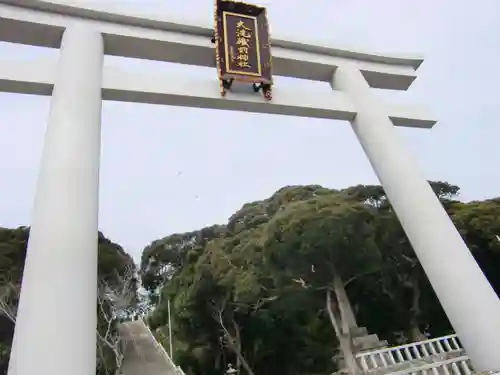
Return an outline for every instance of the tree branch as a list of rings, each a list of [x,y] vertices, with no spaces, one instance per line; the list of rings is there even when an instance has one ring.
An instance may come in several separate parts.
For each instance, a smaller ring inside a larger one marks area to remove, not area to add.
[[[128,267],[123,275],[116,274],[116,282],[112,285],[104,280],[100,280],[99,285],[97,302],[102,317],[106,324],[102,335],[98,328],[96,334],[100,342],[107,347],[113,352],[115,363],[115,375],[120,375],[124,356],[122,352],[122,341],[120,335],[116,331],[116,326],[120,321],[120,319],[130,315],[130,309],[136,297],[136,279],[133,267]],[[108,369],[105,370],[108,374]]]
[[[241,346],[241,342],[237,343],[229,331],[226,327],[224,323],[223,316],[224,311],[227,304],[227,298],[222,301],[220,306],[213,301],[212,300],[212,304],[214,311],[213,316],[215,320],[219,323],[227,340],[229,347],[237,357],[238,361],[242,365],[249,375],[255,375],[252,369],[249,364],[246,360],[242,353]],[[233,326],[238,337],[239,333],[235,330],[239,329],[235,320],[232,319]]]
[[[347,280],[344,284],[344,288],[345,288],[351,283],[361,277],[376,273],[380,271],[379,269],[373,269],[375,270],[370,270],[356,275]]]
[[[2,314],[15,324],[16,320],[17,312],[17,299],[19,298],[20,286],[12,282],[8,276],[4,276],[0,282],[1,286],[0,289],[0,314]]]

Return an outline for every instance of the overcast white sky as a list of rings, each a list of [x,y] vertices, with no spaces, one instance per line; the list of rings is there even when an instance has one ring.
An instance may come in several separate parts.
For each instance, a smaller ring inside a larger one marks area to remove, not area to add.
[[[334,188],[378,182],[348,123],[192,109],[106,102],[103,107],[103,130],[100,209],[100,228],[107,236],[123,245],[137,260],[143,247],[154,239],[216,223],[222,223],[245,202],[265,198],[284,185],[297,184],[319,184]],[[429,106],[441,122],[432,130],[401,129],[402,138],[418,161],[428,179],[445,180],[461,186],[464,201],[500,195],[499,159],[500,115],[498,88],[500,77],[498,66],[500,59],[500,0],[428,0],[410,1],[392,0],[317,0],[305,2],[297,0],[262,0],[257,3],[268,7],[273,36],[380,52],[423,53],[426,58],[418,79],[408,93],[382,94],[394,101],[422,103]],[[30,224],[31,209],[49,105],[49,98],[0,94],[0,226],[13,227]],[[212,25],[213,0],[185,0],[88,1],[80,0],[82,4],[97,4],[110,10],[152,14],[167,19],[187,20]],[[216,70],[106,57],[106,64],[117,65],[136,71],[174,71],[190,80],[202,75],[216,75]],[[44,54],[56,58],[58,51],[0,43],[0,58],[30,58]],[[313,84],[277,78],[276,84],[285,87]]]

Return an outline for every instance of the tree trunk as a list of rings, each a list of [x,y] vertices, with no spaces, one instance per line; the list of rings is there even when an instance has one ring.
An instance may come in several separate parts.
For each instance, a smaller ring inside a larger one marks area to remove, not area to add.
[[[222,315],[222,311],[218,311],[218,317],[219,323],[225,335],[227,340],[228,346],[233,352],[236,356],[237,360],[246,371],[248,375],[255,375],[255,374],[249,364],[244,357],[242,353],[241,346],[241,340],[236,341],[225,326],[223,320]],[[234,318],[230,320],[232,324],[235,329],[236,335],[239,339],[239,328]]]
[[[348,328],[346,332],[343,328],[347,326],[342,321],[341,311],[337,302],[332,300],[331,295],[331,290],[327,290],[326,297],[326,308],[332,325],[339,341],[339,345],[344,358],[347,371],[352,375],[359,375],[362,373],[356,362],[352,343],[352,339]]]
[[[357,324],[355,316],[343,282],[336,271],[333,281],[334,290],[338,304],[342,320],[343,326],[343,331],[349,331],[353,328],[357,328]]]
[[[229,348],[233,351],[237,358],[237,360],[243,367],[246,371],[248,375],[255,375],[255,374],[248,363],[244,357],[236,344],[234,339],[229,335],[229,332],[226,332],[226,335],[228,335],[228,342]]]
[[[241,340],[240,331],[239,327],[234,319],[233,318],[232,323],[235,334],[235,341],[236,347],[238,352],[241,353],[242,349],[241,344]],[[237,357],[236,365],[236,369],[239,371],[240,371],[241,365],[241,360]]]
[[[222,337],[222,338],[218,340],[219,342],[220,356],[220,364],[221,364],[219,369],[223,370],[222,371],[221,373],[225,372],[227,365],[226,353],[224,343],[224,337]]]
[[[121,353],[120,346],[122,344],[119,340],[117,343],[117,345],[113,350],[113,351],[115,358],[116,369],[115,370],[115,375],[121,375],[122,366],[124,355]]]
[[[420,303],[420,299],[421,293],[419,281],[419,270],[415,267],[412,276],[411,280],[412,286],[412,302],[410,320],[410,340],[413,342],[425,340],[427,338],[421,331],[419,327],[419,319],[421,314]]]
[[[219,371],[218,372],[222,373],[221,370],[221,360],[222,356],[219,352],[219,355],[216,355],[214,359],[214,368]]]

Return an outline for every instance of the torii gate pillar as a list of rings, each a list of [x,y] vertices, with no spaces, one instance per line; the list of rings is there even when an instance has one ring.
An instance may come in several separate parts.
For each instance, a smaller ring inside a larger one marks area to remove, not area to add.
[[[96,364],[98,207],[101,124],[101,92],[104,51],[101,32],[85,26],[74,26],[67,29],[63,34],[37,186],[29,241],[23,276],[21,297],[19,304],[8,374],[13,375],[37,374],[42,375],[86,375],[95,374]]]
[[[429,280],[453,327],[457,333],[477,371],[491,371],[500,369],[500,300],[486,278],[432,189],[403,145],[383,106],[372,93],[365,79],[357,69],[347,67],[337,69],[332,81],[332,86],[347,93],[353,101],[357,109],[358,113],[351,125],[377,175],[392,206]]]

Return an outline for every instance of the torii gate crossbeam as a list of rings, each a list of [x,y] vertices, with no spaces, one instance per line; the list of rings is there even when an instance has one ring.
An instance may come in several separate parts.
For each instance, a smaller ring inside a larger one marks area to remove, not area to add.
[[[276,87],[271,104],[258,97],[232,93],[220,99],[216,80],[187,82],[175,77],[144,76],[103,67],[104,54],[213,67],[215,65],[213,47],[210,43],[211,29],[66,5],[69,1],[0,0],[0,40],[61,49],[57,66],[49,61],[19,62],[5,61],[0,64],[0,91],[44,95],[52,95],[51,105],[36,193],[31,229],[9,371],[9,375],[62,375],[70,371],[75,375],[90,375],[95,369],[96,281],[101,99],[258,112],[346,120],[350,122],[388,197],[438,297],[477,370],[500,370],[500,301],[425,179],[400,141],[394,125],[430,128],[436,122],[419,109],[398,107],[378,101],[370,88],[407,89],[415,78],[421,58],[385,56],[314,46],[279,40],[272,40],[273,74],[331,83],[332,95],[313,93],[289,93]]]

